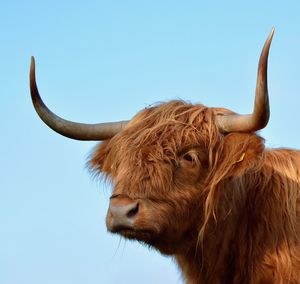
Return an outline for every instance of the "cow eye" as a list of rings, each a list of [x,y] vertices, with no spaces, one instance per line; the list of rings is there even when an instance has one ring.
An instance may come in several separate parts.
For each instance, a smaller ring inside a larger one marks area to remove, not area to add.
[[[187,153],[182,157],[187,161],[189,162],[193,162],[194,159],[193,158],[191,154]]]

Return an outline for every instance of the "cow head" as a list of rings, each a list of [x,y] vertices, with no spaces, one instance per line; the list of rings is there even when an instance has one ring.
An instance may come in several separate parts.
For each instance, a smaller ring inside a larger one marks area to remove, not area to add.
[[[254,132],[266,126],[269,118],[269,110],[267,80],[267,59],[274,30],[272,30],[262,51],[259,63],[254,110],[252,114],[239,115],[223,108],[209,108],[202,105],[194,105],[179,101],[167,102],[144,109],[129,121],[95,124],[91,125],[67,121],[55,115],[44,104],[39,95],[35,79],[35,64],[32,58],[30,82],[32,100],[38,114],[47,125],[62,135],[79,140],[103,140],[91,156],[89,163],[92,170],[96,173],[100,173],[112,181],[113,188],[106,220],[108,230],[130,239],[138,240],[155,247],[165,254],[175,254],[189,249],[192,243],[196,244],[202,236],[209,219],[214,218],[215,210],[227,210],[221,207],[215,207],[219,203],[217,185],[226,178],[234,178],[255,165],[255,161],[262,151],[264,143]]]

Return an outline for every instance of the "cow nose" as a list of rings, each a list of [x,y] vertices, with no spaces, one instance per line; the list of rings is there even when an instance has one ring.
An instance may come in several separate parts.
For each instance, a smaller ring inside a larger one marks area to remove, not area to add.
[[[126,197],[121,197],[123,198],[113,198],[110,200],[110,204],[109,206],[107,220],[108,228],[112,231],[117,231],[122,229],[131,228],[132,228],[135,218],[138,213],[139,209],[139,202]]]

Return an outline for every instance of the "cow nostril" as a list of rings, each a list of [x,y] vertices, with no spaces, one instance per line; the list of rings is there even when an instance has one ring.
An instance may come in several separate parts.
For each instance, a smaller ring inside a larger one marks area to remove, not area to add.
[[[135,207],[130,209],[127,213],[126,216],[129,218],[133,218],[138,212],[139,208],[139,204],[137,202],[135,206]]]

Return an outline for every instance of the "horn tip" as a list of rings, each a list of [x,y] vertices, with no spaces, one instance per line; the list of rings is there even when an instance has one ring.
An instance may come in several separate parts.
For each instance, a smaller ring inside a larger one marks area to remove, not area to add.
[[[34,56],[31,56],[31,66],[34,67],[35,65],[35,60]]]
[[[275,27],[272,27],[271,31],[269,35],[269,40],[272,40],[273,36],[275,32]]]
[[[37,89],[35,75],[35,61],[34,56],[31,56],[30,72],[29,77],[30,81],[30,85],[31,95],[33,95],[32,91],[36,89]]]

